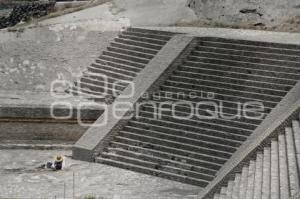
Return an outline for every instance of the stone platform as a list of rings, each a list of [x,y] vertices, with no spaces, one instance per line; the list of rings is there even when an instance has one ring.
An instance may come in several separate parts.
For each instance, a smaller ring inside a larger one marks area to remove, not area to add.
[[[88,163],[79,161],[75,161],[69,158],[71,151],[60,151],[54,150],[50,151],[22,150],[1,150],[0,157],[0,198],[64,198],[64,183],[65,185],[65,198],[73,198],[73,172],[75,177],[75,195],[78,199],[87,196],[96,196],[102,199],[164,199],[175,199],[192,198],[187,196],[198,194],[199,188],[193,186],[141,174],[117,168],[104,165]],[[36,169],[39,165],[52,160],[57,153],[66,156],[66,166],[64,170],[57,172]]]
[[[102,107],[95,107],[92,103],[81,98],[70,97],[62,99],[51,96],[49,92],[40,93],[36,92],[29,92],[25,93],[17,92],[2,92],[0,94],[0,136],[1,140],[0,144],[0,148],[6,148],[10,149],[23,148],[29,149],[32,148],[37,149],[70,148],[88,128],[103,112]],[[86,125],[79,125],[80,122]]]

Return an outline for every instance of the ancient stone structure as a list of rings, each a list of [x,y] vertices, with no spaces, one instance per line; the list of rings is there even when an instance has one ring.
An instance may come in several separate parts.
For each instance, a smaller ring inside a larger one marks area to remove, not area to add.
[[[239,160],[231,161],[229,161],[227,165],[231,164],[236,166],[228,170],[227,178],[217,177],[218,184],[211,183],[215,186],[208,186],[204,192],[202,193],[200,198],[230,198],[234,199],[243,198],[296,198],[300,192],[299,173],[300,158],[299,154],[300,150],[300,137],[299,114],[299,101],[297,101],[290,110],[285,113],[281,121],[285,120],[284,124],[277,123],[273,125],[272,130],[266,131],[265,138],[261,140],[258,135],[252,140],[249,146],[240,150],[239,156]],[[224,174],[224,169],[220,173]]]
[[[108,121],[104,126],[99,127],[95,126],[90,128],[74,146],[73,151],[73,157],[82,160],[93,161],[200,186],[216,189],[212,183],[218,180],[223,181],[227,176],[220,175],[228,166],[237,156],[242,157],[246,146],[253,146],[260,134],[265,135],[271,124],[283,114],[287,110],[299,99],[299,46],[295,45],[210,37],[194,37],[182,34],[172,34],[167,32],[130,28],[125,32],[118,36],[144,49],[154,48],[153,43],[164,42],[164,46],[156,54],[132,80],[136,88],[134,95],[125,99],[117,97],[95,124],[99,124]],[[236,104],[244,104],[248,102],[262,102],[264,109],[264,117],[252,119],[257,115],[250,111],[248,117],[230,119],[221,116],[210,119],[204,119],[193,115],[187,119],[183,117],[190,114],[191,108],[201,115],[209,118],[210,114],[206,110],[212,108],[206,104],[192,108],[187,105],[195,105],[202,101],[211,101],[218,104],[222,102],[222,109],[217,109],[217,114],[232,116],[238,112],[239,108]],[[128,68],[140,64],[139,55],[145,51],[140,52],[136,49],[126,50],[127,46],[120,50],[118,46],[112,50],[119,52],[109,54],[111,58],[102,62],[103,67],[114,64],[114,68],[121,64]],[[126,108],[121,111],[120,118],[114,118],[114,103],[122,103],[141,104],[138,110],[132,114],[132,108]],[[160,93],[159,97],[151,95],[145,101],[143,93]],[[251,160],[251,171],[254,177],[255,161]],[[121,94],[129,94],[132,88],[126,87]],[[116,75],[121,72],[115,70],[108,73]],[[282,121],[276,123],[287,125]],[[168,36],[168,41],[162,39]],[[255,155],[259,159],[262,155]],[[90,89],[95,87],[90,84]]]
[[[92,120],[99,116],[96,122],[84,134],[82,129],[75,133],[77,138],[71,137],[73,142],[81,136],[73,146],[73,159],[96,162],[186,183],[198,186],[205,189],[199,194],[200,198],[232,199],[249,198],[287,198],[296,195],[299,191],[299,127],[300,87],[299,76],[300,50],[299,35],[276,33],[235,31],[206,29],[201,32],[187,32],[176,29],[172,31],[137,28],[131,27],[121,31],[119,35],[94,63],[89,66],[81,78],[68,92],[105,105],[106,109],[93,114],[87,109],[86,120]],[[29,126],[40,121],[58,122],[49,117],[49,108],[39,107],[35,109],[23,107],[21,112],[15,107],[1,107],[1,122],[5,123],[7,118],[15,118],[15,122],[20,130],[26,117]],[[77,129],[74,116],[69,120],[63,121],[53,129],[58,133],[60,128],[69,128],[66,124],[72,122],[72,128]],[[15,135],[16,142],[23,131],[10,135],[4,131],[0,136],[8,140]],[[70,132],[60,135],[54,133],[49,136],[51,140],[67,138]],[[40,134],[25,133],[27,141],[33,137],[42,138]],[[115,117],[115,104],[120,104],[122,108]],[[249,108],[258,108],[259,104],[263,109],[254,110]],[[64,109],[58,111],[64,115]]]
[[[81,78],[68,92],[88,98],[94,99],[98,101],[105,101],[109,103],[121,93],[134,79],[144,68],[149,62],[170,39],[174,33],[168,33],[164,35],[157,33],[147,34],[143,34],[143,32],[135,31],[130,31],[131,29],[121,32],[118,37],[111,44],[111,46],[107,48],[107,51],[104,51],[95,62],[88,67],[87,70]]]

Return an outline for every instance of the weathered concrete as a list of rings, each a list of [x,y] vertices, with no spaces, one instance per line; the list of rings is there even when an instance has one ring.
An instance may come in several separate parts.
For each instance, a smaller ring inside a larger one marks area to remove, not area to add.
[[[297,162],[296,153],[292,148],[295,148],[295,144],[293,138],[294,132],[291,127],[291,123],[289,123],[287,127],[280,132],[271,142],[271,154],[269,146],[266,147],[260,151],[256,154],[256,159],[250,160],[251,176],[249,174],[248,183],[248,187],[246,191],[246,198],[260,198],[267,199],[267,195],[271,196],[271,198],[281,199],[286,198],[298,198],[299,190],[299,180],[297,164],[294,164]],[[221,192],[222,194],[222,190],[232,188],[229,180],[228,185],[224,184],[220,191],[216,192],[215,195]],[[253,180],[253,165],[255,165],[255,177]],[[225,198],[231,198],[230,193],[227,192]],[[299,121],[299,116],[292,121]],[[234,177],[238,177],[240,174],[236,173]],[[242,173],[246,167],[248,166],[243,166]],[[266,168],[262,168],[263,164],[267,166]],[[262,154],[263,150],[266,154]],[[250,163],[248,162],[244,162],[244,164]],[[252,194],[254,190],[254,197]],[[262,160],[264,162],[262,165]]]
[[[0,94],[2,91],[14,93],[15,92],[40,92],[42,96],[44,92],[50,92],[52,83],[56,81],[65,81],[67,85],[56,88],[55,92],[62,92],[67,89],[70,83],[72,84],[82,73],[106,48],[112,39],[116,36],[118,32],[108,31],[100,29],[96,31],[79,27],[75,25],[59,25],[49,27],[40,27],[32,29],[27,29],[22,32],[8,32],[4,30],[0,31]],[[122,27],[120,26],[118,30]]]
[[[178,22],[189,22],[197,19],[196,15],[190,8],[186,7],[186,0],[152,0],[151,2],[147,0],[113,0],[113,1],[94,7],[77,12],[54,18],[50,19],[40,22],[40,24],[45,25],[64,23],[74,24],[93,23],[96,28],[101,25],[108,28],[114,26],[118,21],[126,26],[130,25],[135,26],[139,26],[143,25],[148,26],[165,26],[172,25]]]
[[[254,24],[265,25],[269,26],[272,25],[277,24],[283,20],[295,14],[299,14],[299,10],[300,6],[299,1],[295,0],[262,0],[258,1],[254,0],[209,0],[211,1],[203,0],[188,0],[187,6],[193,9],[200,20],[205,20],[213,22],[223,23],[230,24],[236,24],[249,23]]]
[[[122,31],[106,50],[96,59],[94,63],[89,66],[82,76],[68,92],[80,96],[84,95],[96,100],[99,101],[108,101],[107,99],[111,98],[111,102],[129,85],[140,72],[159,51],[172,37],[173,33],[158,31],[147,31],[145,34],[144,29],[128,28],[126,30]]]
[[[116,198],[125,199],[176,199],[191,198],[189,196],[197,194],[200,188],[156,177],[141,174],[130,171],[104,165],[77,161],[69,158],[71,151],[54,150],[50,151],[24,150],[0,150],[0,198],[56,198],[64,198],[64,183],[65,185],[65,198],[73,198],[73,175],[74,173],[75,189],[74,195],[76,199],[83,198],[89,195],[97,196],[97,198],[110,199]],[[59,154],[65,156],[65,168],[61,171],[55,172],[47,170],[43,170],[36,168],[48,161],[53,161],[54,156]]]
[[[77,141],[88,128],[89,126],[80,125],[80,121],[87,125],[91,124],[103,113],[103,109],[99,109],[96,105],[79,98],[71,97],[62,99],[53,97],[48,93],[36,93],[32,92],[23,94],[19,93],[5,92],[0,92],[0,132],[1,148],[5,148],[6,145],[9,148],[13,148],[13,143],[15,142],[17,148],[27,147],[35,143],[29,143],[30,140],[34,141],[38,144],[43,144],[43,141],[53,142],[52,144],[64,142],[65,143],[73,143]],[[22,139],[24,142],[22,146],[21,143]]]
[[[254,30],[238,29],[216,28],[210,28],[188,27],[153,27],[141,26],[140,28],[155,30],[166,31],[186,34],[190,36],[205,37],[218,37],[230,39],[237,39],[254,41],[269,42],[287,44],[300,45],[300,33],[290,33],[278,32],[264,31]]]
[[[93,155],[97,147],[101,146],[103,148],[103,143],[108,141],[124,124],[120,124],[120,119],[116,118],[115,104],[120,104],[123,110],[117,112],[119,118],[124,118],[124,116],[128,115],[133,108],[127,106],[133,106],[141,98],[143,94],[155,89],[160,83],[159,78],[163,76],[167,76],[166,72],[171,65],[171,64],[176,63],[176,60],[184,50],[191,42],[193,38],[180,35],[177,35],[172,38],[162,49],[157,55],[154,59],[152,59],[149,63],[135,80],[134,79],[133,85],[139,85],[134,87],[134,93],[128,98],[121,97],[122,95],[127,96],[132,93],[132,87],[127,87],[123,92],[120,97],[118,97],[114,103],[108,107],[106,111],[95,123],[95,125],[102,125],[101,127],[97,126],[90,128],[75,145],[73,151],[73,157],[76,159],[91,161],[93,160]],[[122,123],[126,124],[126,120],[122,119]],[[153,68],[157,68],[154,71]]]
[[[274,136],[276,137],[280,131],[284,130],[286,124],[291,123],[291,119],[298,118],[299,114],[298,110],[300,102],[300,81],[295,86],[266,118],[262,123],[253,133],[247,140],[235,153],[230,159],[219,171],[216,176],[217,176],[205,189],[200,195],[200,198],[205,198],[215,190],[225,181],[231,178],[230,173],[234,171],[235,172],[240,172],[242,163],[250,159],[253,159],[253,155],[259,150],[260,146],[264,146],[268,143],[270,143],[270,139]]]

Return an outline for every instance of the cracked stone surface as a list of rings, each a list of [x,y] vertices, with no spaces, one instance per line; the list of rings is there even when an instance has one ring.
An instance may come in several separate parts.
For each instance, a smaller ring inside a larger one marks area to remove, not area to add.
[[[65,193],[66,198],[73,198],[73,172],[75,177],[75,194],[76,198],[82,198],[88,195],[97,196],[98,198],[109,199],[176,199],[190,198],[200,192],[201,188],[143,174],[138,173],[104,165],[73,160],[68,156],[72,155],[70,151],[48,151],[26,150],[0,150],[0,198],[63,198]],[[64,155],[66,160],[65,166],[62,171],[53,171],[37,168],[44,163],[53,160],[53,157],[59,154]]]
[[[29,29],[22,33],[12,33],[0,31],[0,90],[10,91],[15,90],[41,92],[48,92],[51,87],[51,83],[55,80],[64,80],[71,81],[77,78],[85,69],[89,65],[94,62],[95,58],[98,57],[108,44],[110,40],[116,36],[117,32],[88,31],[78,27],[66,25],[58,27],[48,27]]]

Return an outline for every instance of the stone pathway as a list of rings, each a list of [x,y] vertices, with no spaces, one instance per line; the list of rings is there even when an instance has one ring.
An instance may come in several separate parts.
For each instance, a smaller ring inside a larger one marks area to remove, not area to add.
[[[76,198],[83,198],[86,196],[95,196],[102,199],[184,199],[191,198],[200,191],[200,188],[151,176],[141,174],[104,165],[77,161],[70,159],[71,151],[46,151],[24,150],[2,150],[0,153],[0,198],[65,198],[73,198],[73,186],[75,191]],[[36,168],[42,164],[53,159],[56,154],[62,154],[66,156],[66,164],[64,170],[56,172]],[[73,185],[73,174],[74,180],[75,184]]]

